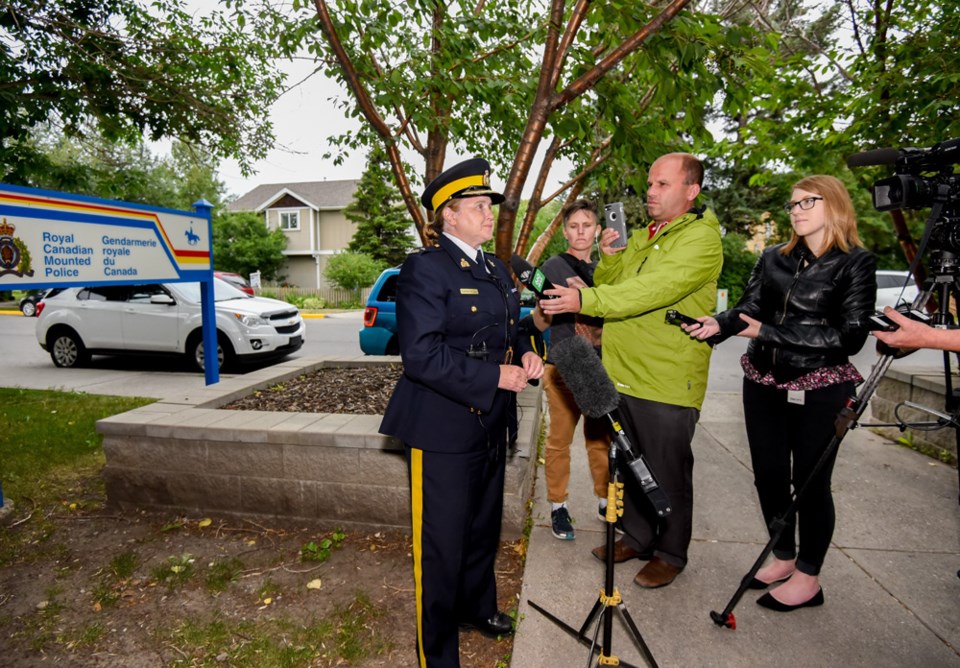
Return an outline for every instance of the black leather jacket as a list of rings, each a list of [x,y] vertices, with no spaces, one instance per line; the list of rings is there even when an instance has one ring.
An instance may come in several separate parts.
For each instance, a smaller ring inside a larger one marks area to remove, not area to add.
[[[756,264],[744,293],[737,306],[717,316],[721,339],[735,334],[743,329],[738,313],[744,313],[762,322],[758,337],[750,341],[747,353],[752,364],[762,375],[771,370],[778,383],[790,381],[820,367],[842,364],[861,349],[867,339],[866,318],[874,311],[876,296],[876,264],[874,255],[857,246],[847,253],[835,248],[818,258],[800,241],[787,257],[781,253],[782,244],[766,249]]]

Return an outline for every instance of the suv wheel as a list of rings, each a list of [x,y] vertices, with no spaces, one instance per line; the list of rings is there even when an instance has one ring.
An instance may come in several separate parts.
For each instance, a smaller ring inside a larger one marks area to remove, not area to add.
[[[68,368],[85,365],[89,360],[90,356],[78,335],[70,330],[60,330],[51,334],[48,340],[48,347],[52,361],[57,367]]]
[[[21,310],[23,315],[27,317],[33,317],[36,313],[36,306],[34,302],[30,301],[25,301],[21,306]]]
[[[202,337],[201,333],[196,333],[191,339],[190,343],[187,348],[187,353],[190,360],[201,372],[205,371],[205,355]],[[230,345],[218,331],[217,359],[218,361],[218,369],[222,370],[232,364],[233,352]]]
[[[385,350],[384,355],[400,355],[398,339],[395,335],[390,340],[387,345]]]

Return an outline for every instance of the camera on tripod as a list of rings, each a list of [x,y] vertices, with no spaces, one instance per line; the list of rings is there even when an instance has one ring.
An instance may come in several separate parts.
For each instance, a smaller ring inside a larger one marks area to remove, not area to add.
[[[957,205],[960,200],[960,174],[956,173],[955,165],[960,164],[960,137],[934,144],[931,148],[884,148],[866,151],[848,157],[847,163],[850,168],[895,164],[895,176],[877,181],[872,188],[873,205],[879,211],[931,208],[918,257],[930,246],[933,273],[953,276],[960,275],[960,214]]]
[[[898,149],[881,149],[851,156],[850,165],[887,164],[895,161],[896,175],[876,182],[872,190],[874,207],[880,212],[901,209],[917,209],[931,207],[938,203],[951,208],[960,198],[960,175],[955,173],[954,166],[960,162],[960,138],[954,138],[925,149],[908,148]],[[960,254],[960,232],[955,225],[936,225],[932,232],[930,240],[934,247]],[[943,221],[957,222],[945,217]]]

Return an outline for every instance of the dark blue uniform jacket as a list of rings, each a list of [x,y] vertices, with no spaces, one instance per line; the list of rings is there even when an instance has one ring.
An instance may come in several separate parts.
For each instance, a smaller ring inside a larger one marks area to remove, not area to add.
[[[425,249],[408,257],[401,268],[397,290],[398,337],[404,372],[393,393],[379,430],[421,450],[456,453],[487,448],[493,444],[511,440],[506,431],[517,424],[515,394],[498,388],[500,365],[511,356],[506,352],[512,349],[512,363],[519,364],[523,353],[533,350],[529,340],[518,342],[519,300],[517,290],[501,260],[485,254],[486,269],[468,258],[453,242],[441,235],[439,247]],[[472,348],[476,356],[467,356]]]

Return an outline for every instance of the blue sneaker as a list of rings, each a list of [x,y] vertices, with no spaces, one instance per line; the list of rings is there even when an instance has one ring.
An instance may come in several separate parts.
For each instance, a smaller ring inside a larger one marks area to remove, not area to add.
[[[554,537],[561,540],[574,540],[575,535],[570,516],[568,510],[564,505],[559,508],[551,512],[552,532]]]

